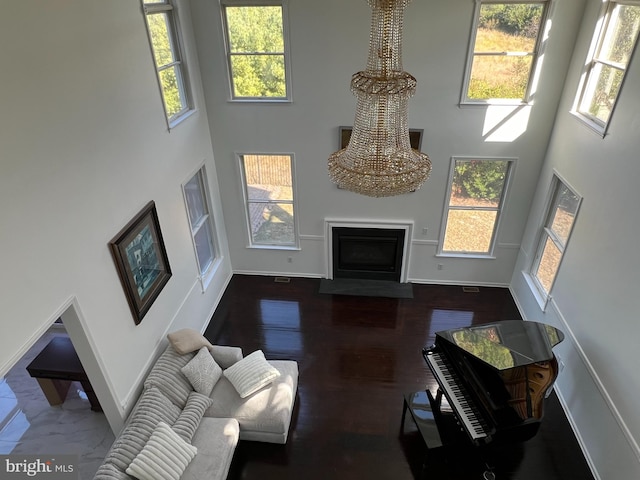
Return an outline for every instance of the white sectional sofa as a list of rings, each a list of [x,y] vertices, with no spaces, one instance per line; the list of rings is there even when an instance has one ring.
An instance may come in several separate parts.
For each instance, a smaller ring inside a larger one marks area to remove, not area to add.
[[[168,479],[195,480],[226,479],[238,439],[284,444],[287,440],[298,385],[298,366],[294,360],[265,360],[260,350],[244,357],[241,349],[237,347],[211,345],[198,331],[184,329],[169,335],[170,343],[153,366],[144,383],[144,389],[125,426],[115,441],[93,480]]]

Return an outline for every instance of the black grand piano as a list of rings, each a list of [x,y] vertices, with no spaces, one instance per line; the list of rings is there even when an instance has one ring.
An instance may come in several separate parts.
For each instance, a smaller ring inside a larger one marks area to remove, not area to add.
[[[439,385],[435,395],[426,390],[437,432],[431,434],[440,435],[437,444],[446,445],[452,436],[444,429],[449,428],[452,422],[445,420],[452,415],[456,418],[455,425],[466,434],[467,439],[475,446],[497,443],[526,441],[536,434],[543,417],[545,400],[558,374],[558,363],[551,349],[565,338],[563,333],[554,327],[536,322],[513,320],[436,332],[435,345],[423,349],[423,356]]]

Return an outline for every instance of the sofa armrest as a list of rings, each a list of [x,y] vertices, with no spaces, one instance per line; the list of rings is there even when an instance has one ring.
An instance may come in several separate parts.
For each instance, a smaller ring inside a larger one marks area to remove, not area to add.
[[[224,370],[243,358],[242,349],[239,347],[214,345],[208,348],[212,356],[218,365]]]

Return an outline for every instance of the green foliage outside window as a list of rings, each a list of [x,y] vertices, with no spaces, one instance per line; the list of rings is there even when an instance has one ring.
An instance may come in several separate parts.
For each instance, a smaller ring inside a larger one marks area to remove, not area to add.
[[[150,36],[152,41],[154,57],[157,67],[161,67],[173,62],[174,58],[169,39],[170,38],[167,13],[155,13],[147,15]]]
[[[180,64],[176,56],[178,52],[175,51],[176,46],[173,40],[173,26],[170,14],[165,12],[159,13],[151,13],[147,14],[147,21],[152,44],[155,64],[158,71],[166,114],[169,119],[175,116],[187,108],[187,102],[181,87],[181,77]]]
[[[525,99],[532,66],[533,55],[544,9],[544,3],[524,3],[518,4],[506,3],[504,4],[483,4],[480,8],[474,51],[474,58],[469,83],[467,98],[474,100],[501,99]],[[505,52],[517,52],[518,56],[504,55]]]
[[[490,4],[482,5],[479,20],[479,28],[494,28],[509,34],[533,38],[537,37],[543,9],[543,4]]]
[[[234,97],[254,97],[287,98],[285,75],[284,42],[282,8],[278,6],[260,6],[250,7],[225,7],[226,14]]]
[[[628,5],[617,5],[612,10],[605,40],[600,47],[599,53],[594,60],[594,65],[590,74],[590,83],[588,88],[591,93],[585,100],[590,103],[583,106],[591,115],[606,123],[609,118],[621,87],[627,64],[632,54],[640,26],[640,7]],[[611,65],[606,65],[600,62],[607,62]]]
[[[167,116],[170,118],[179,113],[186,108],[186,103],[182,97],[178,84],[178,80],[175,67],[160,71],[160,77]]]
[[[601,50],[599,57],[604,58],[616,63],[626,65],[631,57],[640,26],[640,6],[622,5],[618,5],[614,10],[614,15],[612,15],[612,23],[609,27],[613,32],[612,36],[608,36],[608,41],[603,44]]]
[[[508,161],[472,160],[470,161],[460,161],[456,162],[454,176],[453,189],[453,193],[462,197],[477,199],[498,203],[502,194],[508,167]]]

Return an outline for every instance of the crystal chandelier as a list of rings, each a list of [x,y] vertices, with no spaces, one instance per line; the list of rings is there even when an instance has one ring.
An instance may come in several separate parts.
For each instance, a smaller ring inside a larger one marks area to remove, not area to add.
[[[431,170],[431,163],[427,155],[411,148],[408,125],[408,99],[415,93],[416,79],[402,69],[402,35],[404,10],[411,0],[367,0],[372,12],[368,59],[366,70],[353,74],[351,82],[351,90],[357,98],[356,113],[350,141],[346,148],[332,154],[327,162],[330,179],[341,188],[372,197],[394,196],[414,191],[420,187],[428,177]]]

